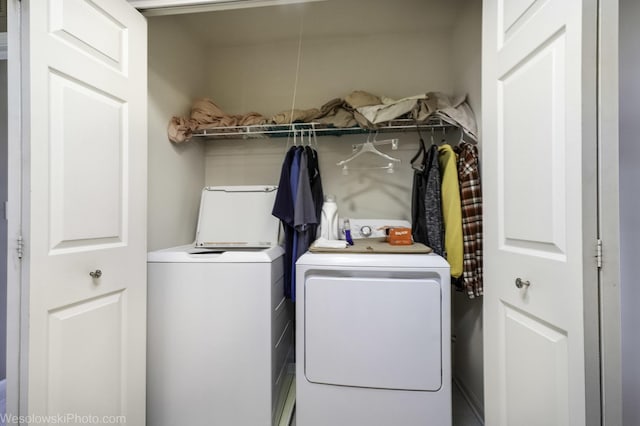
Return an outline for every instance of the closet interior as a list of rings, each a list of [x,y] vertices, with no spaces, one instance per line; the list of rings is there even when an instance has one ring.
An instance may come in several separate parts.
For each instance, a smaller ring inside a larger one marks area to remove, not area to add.
[[[201,193],[203,186],[277,184],[284,155],[293,143],[293,137],[208,138],[197,137],[180,144],[170,143],[167,137],[167,127],[172,116],[188,116],[192,103],[198,98],[209,98],[228,114],[242,114],[255,111],[267,117],[286,110],[319,107],[333,98],[343,98],[356,89],[396,99],[434,91],[453,96],[466,95],[479,126],[481,122],[481,34],[482,2],[478,0],[325,0],[302,3],[161,16],[148,16],[149,73],[148,136],[148,251],[193,242]],[[388,130],[381,139],[398,139],[397,151],[383,145],[380,150],[401,160],[391,173],[374,167],[387,164],[374,156],[364,156],[358,160],[371,167],[344,173],[337,164],[353,155],[352,146],[364,143],[373,135],[366,132],[316,133],[324,193],[336,195],[339,217],[411,219],[412,158],[419,148],[419,134],[412,129]],[[483,402],[482,341],[482,298],[469,300],[464,293],[454,292],[452,296],[453,379],[481,415]],[[457,143],[460,137],[458,128],[422,129],[426,141]]]

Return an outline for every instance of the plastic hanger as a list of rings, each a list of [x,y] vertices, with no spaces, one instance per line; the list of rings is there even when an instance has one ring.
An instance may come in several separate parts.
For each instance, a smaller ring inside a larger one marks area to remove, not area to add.
[[[318,149],[319,145],[318,144],[317,136],[315,126],[316,123],[311,123],[311,125],[313,136],[313,144],[315,145],[315,149]]]
[[[347,175],[349,174],[349,170],[385,170],[390,174],[394,173],[395,169],[395,163],[389,163],[385,166],[361,167],[355,168],[351,168],[351,169],[345,164],[342,169],[342,171],[343,175]]]
[[[392,161],[391,166],[394,163],[399,163],[402,161],[399,159],[391,156],[383,152],[379,151],[376,147],[376,145],[387,144],[391,143],[394,147],[394,149],[397,149],[398,139],[393,139],[377,141],[374,136],[374,141],[370,141],[368,136],[366,142],[360,145],[360,149],[348,158],[341,161],[336,164],[339,166],[343,166],[343,172],[348,163],[366,153],[374,154],[384,158],[390,161]],[[383,168],[387,169],[388,165]]]
[[[310,148],[312,148],[312,130],[311,128],[307,128],[307,146]]]
[[[291,131],[287,133],[287,139],[284,150],[285,156],[289,149],[293,149],[296,145],[296,132],[295,127],[292,127]],[[289,145],[291,138],[292,133],[293,135],[293,139],[292,144],[290,147]]]

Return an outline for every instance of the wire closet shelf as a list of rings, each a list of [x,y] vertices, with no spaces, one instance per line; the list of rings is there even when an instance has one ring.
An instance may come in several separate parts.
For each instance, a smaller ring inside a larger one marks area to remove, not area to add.
[[[420,130],[454,128],[459,127],[441,118],[431,118],[426,121],[416,123],[413,119],[399,119],[379,124],[372,128],[354,127],[342,128],[320,123],[263,124],[259,125],[220,127],[208,129],[200,129],[193,132],[192,137],[210,139],[248,139],[275,138],[292,136],[296,133],[311,131],[319,136],[337,136],[355,134],[405,132]]]

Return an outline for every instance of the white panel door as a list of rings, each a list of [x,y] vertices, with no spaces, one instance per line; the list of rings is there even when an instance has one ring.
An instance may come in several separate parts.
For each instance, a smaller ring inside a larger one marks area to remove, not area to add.
[[[146,36],[146,20],[123,0],[23,0],[24,35],[28,49],[24,64],[23,85],[25,132],[23,140],[28,152],[29,166],[24,173],[24,213],[25,250],[23,284],[27,291],[23,306],[24,318],[23,335],[26,342],[21,355],[23,366],[22,384],[23,388],[22,415],[43,416],[47,423],[107,424],[117,422],[141,426],[145,424],[146,266]]]
[[[597,350],[597,327],[586,327],[590,301],[597,288],[597,267],[594,257],[596,242],[596,69],[596,2],[588,0],[484,0],[483,24],[483,175],[485,210],[485,293],[484,308],[485,416],[487,425],[565,426],[589,424],[598,408],[585,403],[592,394],[591,374],[598,375],[597,369],[591,369],[586,351]]]

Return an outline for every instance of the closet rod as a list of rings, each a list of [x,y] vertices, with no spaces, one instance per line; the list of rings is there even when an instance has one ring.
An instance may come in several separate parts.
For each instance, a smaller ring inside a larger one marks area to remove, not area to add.
[[[265,124],[261,125],[239,126],[217,127],[209,129],[202,129],[194,131],[192,136],[211,139],[239,138],[284,137],[291,135],[294,131],[309,130],[314,131],[318,135],[322,135],[339,136],[349,134],[363,134],[375,131],[380,133],[391,132],[402,132],[429,129],[456,128],[456,126],[441,119],[429,120],[431,121],[416,124],[414,120],[394,120],[390,122],[371,129],[359,127],[340,128],[320,123]]]

